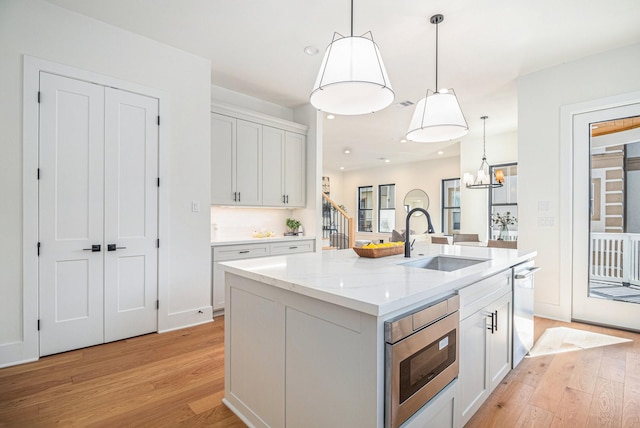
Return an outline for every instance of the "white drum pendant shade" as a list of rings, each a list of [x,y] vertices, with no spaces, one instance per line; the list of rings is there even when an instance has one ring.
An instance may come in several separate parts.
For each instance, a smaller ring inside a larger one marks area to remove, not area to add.
[[[310,103],[316,108],[325,112],[343,115],[356,115],[370,113],[383,109],[393,102],[394,94],[378,48],[372,39],[361,36],[342,37],[336,40],[334,34],[334,39],[327,49],[310,98]]]
[[[468,132],[468,126],[461,109],[453,89],[450,89],[445,92],[433,92],[428,89],[426,97],[422,99],[418,102],[411,121],[407,135],[408,140],[416,142],[437,142],[450,140],[462,137]]]

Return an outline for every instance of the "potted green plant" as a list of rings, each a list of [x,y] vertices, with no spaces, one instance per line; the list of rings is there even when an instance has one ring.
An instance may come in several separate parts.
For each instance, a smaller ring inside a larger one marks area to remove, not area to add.
[[[298,234],[298,230],[301,225],[301,221],[291,218],[287,218],[286,221],[286,225],[289,230],[290,231],[284,234],[286,235],[296,235]]]

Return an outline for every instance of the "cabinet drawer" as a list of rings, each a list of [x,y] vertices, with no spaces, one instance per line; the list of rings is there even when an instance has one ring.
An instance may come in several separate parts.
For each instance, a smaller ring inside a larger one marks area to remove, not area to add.
[[[258,244],[249,244],[237,245],[214,247],[212,255],[214,262],[228,261],[269,256],[270,252],[268,243],[262,243]]]
[[[277,243],[271,243],[271,255],[278,255],[300,253],[309,252],[313,252],[314,248],[314,240],[306,240],[304,241],[297,241]]]
[[[498,297],[506,293],[511,291],[511,268],[483,280],[477,282],[459,290],[460,300],[460,316],[461,320],[473,314],[477,311],[490,303]]]

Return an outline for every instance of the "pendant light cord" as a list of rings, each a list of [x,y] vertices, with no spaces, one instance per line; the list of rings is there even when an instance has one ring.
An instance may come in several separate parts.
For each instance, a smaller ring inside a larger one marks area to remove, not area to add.
[[[438,85],[438,33],[439,23],[436,23],[436,50],[435,48],[436,53],[435,72],[435,92],[437,93],[439,92]]]
[[[353,0],[351,0],[351,37],[353,37]]]
[[[481,118],[483,121],[483,161],[486,161],[486,120],[488,117],[489,116],[484,116]]]

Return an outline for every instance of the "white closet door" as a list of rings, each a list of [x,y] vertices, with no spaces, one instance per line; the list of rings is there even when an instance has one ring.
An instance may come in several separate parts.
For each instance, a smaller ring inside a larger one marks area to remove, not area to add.
[[[158,197],[157,179],[158,175],[158,99],[148,97],[110,88],[105,88],[105,239],[104,243],[105,271],[105,342],[116,340],[157,331],[157,248],[156,244],[158,223],[157,213]]]
[[[40,245],[39,270],[40,356],[103,343],[103,251],[92,251],[92,245],[99,245],[102,250],[103,230],[103,208],[104,90],[101,86],[41,72],[40,136],[39,225]]]

